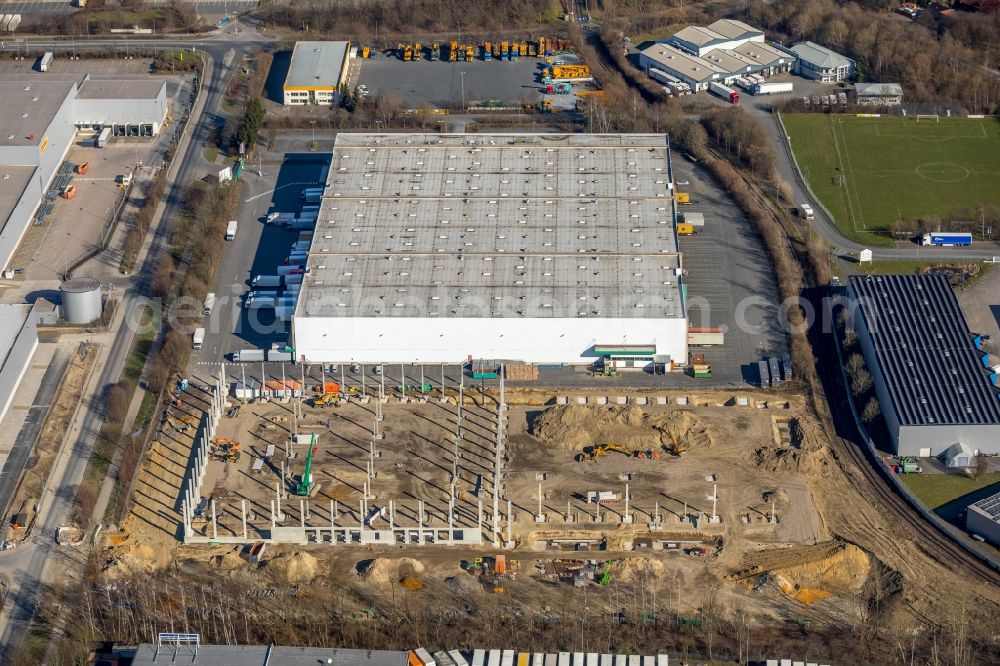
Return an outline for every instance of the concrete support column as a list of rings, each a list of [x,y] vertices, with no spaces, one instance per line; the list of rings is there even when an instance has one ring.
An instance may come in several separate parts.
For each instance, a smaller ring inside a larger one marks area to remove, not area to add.
[[[248,539],[247,523],[246,500],[241,499],[241,510],[242,528],[244,542]]]
[[[212,529],[213,539],[217,540],[218,537],[217,526],[216,503],[214,499],[211,501],[212,521]]]

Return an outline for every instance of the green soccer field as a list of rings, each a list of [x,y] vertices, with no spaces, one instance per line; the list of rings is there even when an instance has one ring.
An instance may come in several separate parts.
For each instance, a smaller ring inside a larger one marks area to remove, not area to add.
[[[897,118],[863,118],[825,114],[791,114],[782,116],[797,161],[813,191],[833,215],[838,226],[847,238],[866,243],[888,245],[892,242],[887,235],[890,225],[897,219],[917,219],[935,215],[946,219],[957,208],[991,203],[1000,205],[1000,121],[995,119],[941,118],[936,123],[933,119]]]

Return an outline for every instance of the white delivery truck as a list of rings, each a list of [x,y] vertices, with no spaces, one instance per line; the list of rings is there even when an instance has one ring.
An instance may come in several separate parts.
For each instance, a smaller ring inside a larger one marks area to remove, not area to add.
[[[197,350],[202,348],[204,341],[206,332],[205,328],[197,328],[194,332],[192,337],[193,343],[193,349]]]
[[[105,148],[112,134],[112,127],[104,127],[101,131],[96,140],[96,148]]]
[[[237,233],[238,225],[238,221],[232,220],[228,222],[225,239],[228,241],[234,240]]]
[[[214,307],[216,300],[216,293],[208,293],[204,302],[203,307],[203,315],[210,315]]]
[[[39,62],[39,70],[42,72],[47,72],[52,64],[54,57],[53,52],[45,52],[41,58]]]
[[[806,220],[814,220],[814,212],[810,204],[804,203],[800,207],[800,215]]]

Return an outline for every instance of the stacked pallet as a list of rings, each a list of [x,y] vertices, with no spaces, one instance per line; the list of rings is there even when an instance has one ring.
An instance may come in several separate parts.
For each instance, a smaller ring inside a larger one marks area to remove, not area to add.
[[[516,381],[529,381],[538,379],[538,368],[534,365],[526,363],[505,363],[503,367],[505,379]]]

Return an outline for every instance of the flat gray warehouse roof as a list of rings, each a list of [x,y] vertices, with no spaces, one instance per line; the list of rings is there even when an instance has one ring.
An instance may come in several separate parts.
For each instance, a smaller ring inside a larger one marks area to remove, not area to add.
[[[294,88],[298,87],[309,88],[331,86],[337,86],[339,81],[344,62],[348,55],[349,41],[304,41],[295,43],[289,69],[284,84],[285,88]]]
[[[850,278],[850,284],[858,299],[860,310],[871,336],[876,356],[901,425],[1000,424],[1000,397],[988,378],[981,360],[983,353],[973,347],[973,338],[948,280],[942,275],[883,275]]]
[[[72,81],[31,81],[0,81],[0,146],[24,146],[39,145],[58,111],[75,86]]]
[[[81,83],[76,98],[81,99],[155,99],[166,85],[166,82],[161,80],[135,79],[124,80],[120,79],[91,79]]]
[[[338,135],[297,309],[297,316],[354,317],[398,316],[655,318],[684,316],[677,280],[680,265],[668,179],[667,146],[664,135],[531,135],[343,134]]]

